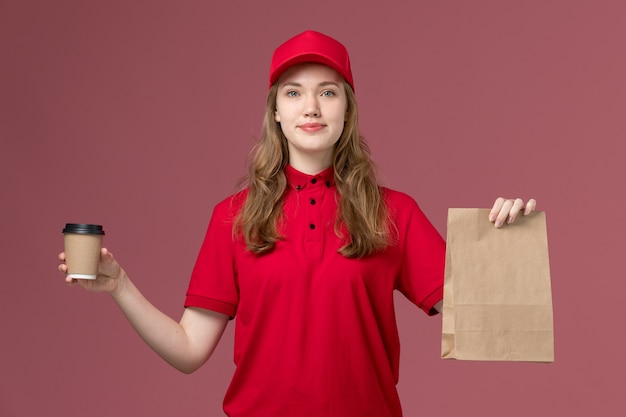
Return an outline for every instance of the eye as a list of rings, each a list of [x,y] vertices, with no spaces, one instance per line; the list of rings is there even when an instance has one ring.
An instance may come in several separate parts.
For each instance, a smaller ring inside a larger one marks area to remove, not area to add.
[[[324,90],[321,95],[327,97],[331,97],[336,95],[334,91],[330,90]]]
[[[298,96],[298,92],[293,90],[290,90],[286,92],[286,95],[289,97],[296,97]]]

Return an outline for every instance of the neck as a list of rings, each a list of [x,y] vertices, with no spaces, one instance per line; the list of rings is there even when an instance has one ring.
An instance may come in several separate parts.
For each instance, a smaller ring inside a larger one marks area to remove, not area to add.
[[[289,164],[296,170],[306,174],[313,175],[317,174],[327,169],[332,165],[332,161],[330,157],[324,159],[295,157],[290,156],[289,160]]]

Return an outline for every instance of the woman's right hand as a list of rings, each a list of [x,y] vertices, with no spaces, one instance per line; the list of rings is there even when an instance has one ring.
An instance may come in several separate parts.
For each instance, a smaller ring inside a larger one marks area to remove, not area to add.
[[[112,293],[119,288],[124,274],[123,270],[110,252],[106,248],[102,248],[98,269],[98,273],[96,279],[74,279],[66,276],[65,280],[68,285],[78,285],[89,291],[100,292],[105,292]],[[67,266],[65,263],[65,252],[59,254],[58,259],[63,263],[58,266],[60,272],[67,274]]]

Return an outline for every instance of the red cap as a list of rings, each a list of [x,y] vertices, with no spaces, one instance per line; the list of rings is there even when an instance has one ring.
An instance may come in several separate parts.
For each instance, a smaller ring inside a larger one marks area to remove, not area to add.
[[[294,65],[308,62],[319,63],[330,67],[338,72],[350,85],[354,91],[354,85],[347,48],[338,41],[328,36],[318,32],[308,30],[286,41],[275,50],[272,59],[270,71],[269,85],[271,86],[287,69]]]

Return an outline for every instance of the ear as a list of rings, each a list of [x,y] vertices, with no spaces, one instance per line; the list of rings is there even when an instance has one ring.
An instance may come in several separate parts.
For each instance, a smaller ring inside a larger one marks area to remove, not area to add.
[[[280,114],[279,116],[278,110],[275,110],[274,114],[274,118],[275,122],[280,123]]]

